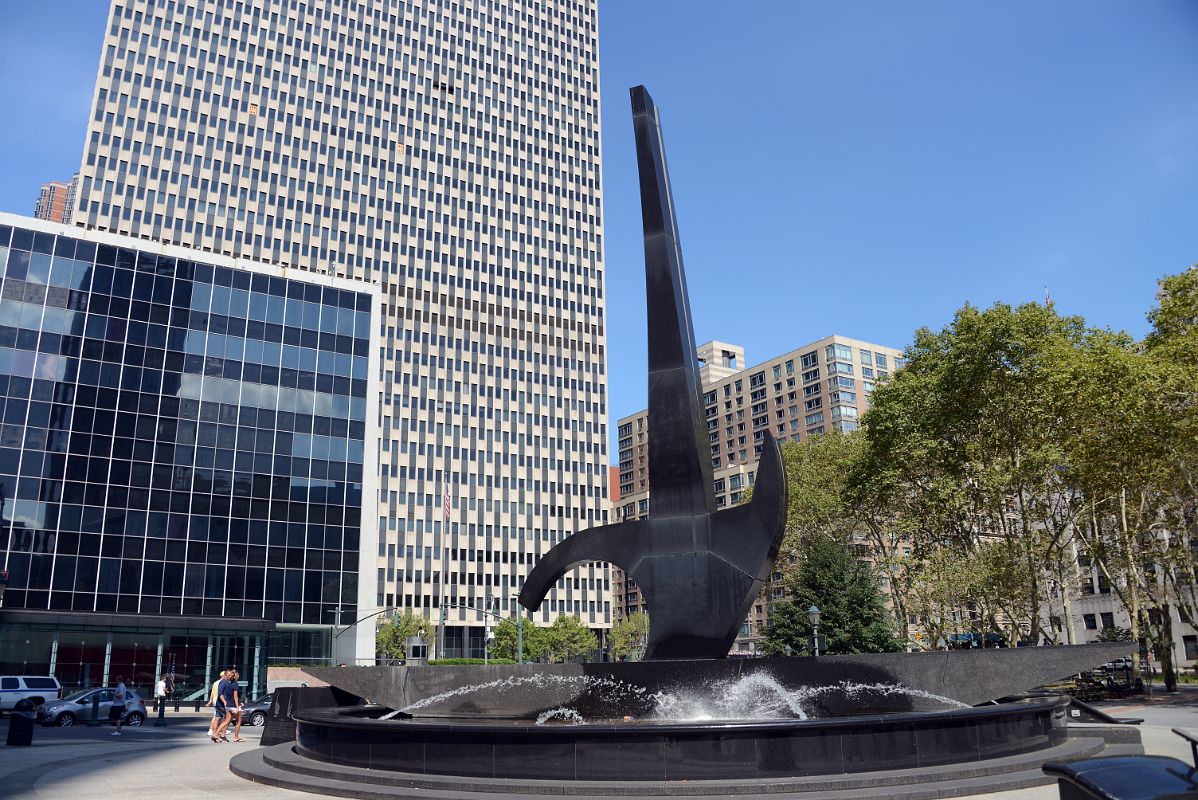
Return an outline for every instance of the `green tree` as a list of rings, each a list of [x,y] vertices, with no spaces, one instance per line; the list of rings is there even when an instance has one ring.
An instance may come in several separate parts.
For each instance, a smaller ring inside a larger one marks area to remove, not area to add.
[[[1129,642],[1133,641],[1131,630],[1117,626],[1103,628],[1100,632],[1096,641],[1101,642]]]
[[[401,616],[393,616],[388,619],[379,619],[376,628],[376,652],[381,656],[392,659],[406,659],[406,641],[413,636],[422,635],[430,641],[434,627],[429,620],[418,616],[409,610]]]
[[[541,629],[544,637],[540,643],[543,653],[547,653],[553,663],[562,663],[593,652],[597,647],[597,639],[594,633],[582,623],[581,619],[575,615],[563,615],[558,617],[550,627]]]
[[[612,656],[619,660],[631,659],[637,661],[644,650],[648,638],[650,621],[648,614],[641,612],[635,612],[613,624],[610,636]]]
[[[813,535],[804,542],[800,552],[801,568],[788,581],[788,598],[772,604],[765,639],[766,653],[774,655],[805,651],[812,631],[806,610],[813,604],[821,610],[820,632],[826,638],[828,654],[890,652],[902,649],[902,643],[896,638],[873,571],[869,564],[857,559],[851,546],[829,535]]]
[[[520,633],[515,618],[503,618],[494,629],[493,641],[487,650],[493,658],[505,658],[518,661],[517,650]],[[525,619],[522,632],[523,640],[524,662],[535,660],[544,650],[545,629],[538,627],[530,619]]]
[[[1048,307],[1030,304],[1016,308],[1000,303],[985,311],[966,305],[942,331],[918,330],[905,367],[876,389],[864,421],[867,449],[850,482],[862,506],[887,510],[880,520],[896,538],[906,539],[916,562],[933,558],[939,550],[954,553],[961,564],[988,565],[986,591],[977,591],[969,571],[940,571],[944,577],[961,579],[960,587],[947,595],[968,598],[964,607],[933,610],[932,618],[965,620],[972,631],[987,632],[1007,626],[1007,639],[1039,640],[1054,597],[1063,583],[1072,588],[1076,561],[1071,545],[1082,507],[1077,491],[1062,479],[1063,454],[1057,422],[1060,406],[1049,387],[1061,354],[1083,339],[1084,321],[1060,316]],[[992,544],[1001,541],[1004,563],[995,561]]]

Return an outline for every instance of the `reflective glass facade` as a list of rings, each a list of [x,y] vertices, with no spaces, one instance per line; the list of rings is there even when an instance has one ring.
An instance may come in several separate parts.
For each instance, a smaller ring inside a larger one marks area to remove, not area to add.
[[[56,235],[47,228],[0,225],[0,565],[10,573],[4,609],[255,618],[308,625],[331,625],[339,605],[342,618],[356,618],[359,532],[361,518],[371,294],[272,274],[186,260],[175,249],[94,235]]]

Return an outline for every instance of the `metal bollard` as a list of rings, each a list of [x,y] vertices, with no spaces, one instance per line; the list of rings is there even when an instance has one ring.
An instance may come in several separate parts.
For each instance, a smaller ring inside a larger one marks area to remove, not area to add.
[[[180,711],[180,699],[177,695],[174,700],[174,707],[173,709],[176,713]]]
[[[101,724],[99,713],[99,694],[98,692],[92,695],[92,713],[90,718],[87,723],[87,727],[99,727]]]
[[[199,712],[201,707],[201,700],[197,698],[195,701],[194,710],[195,712]]]
[[[166,698],[159,698],[157,713],[157,718],[153,725],[156,727],[165,727],[167,724],[165,720],[166,702]]]

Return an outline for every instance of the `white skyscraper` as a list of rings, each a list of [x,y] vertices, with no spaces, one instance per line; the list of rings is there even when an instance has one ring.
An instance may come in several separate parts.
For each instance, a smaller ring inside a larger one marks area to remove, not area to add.
[[[478,655],[483,643],[481,606],[493,596],[503,617],[513,612],[514,596],[537,557],[567,534],[607,520],[606,388],[596,0],[236,0],[113,0],[101,59],[74,217],[77,225],[179,244],[240,258],[373,282],[383,297],[378,396],[367,399],[380,431],[377,509],[377,540],[363,529],[358,614],[395,606],[440,619],[442,598],[448,598],[446,655]],[[535,617],[539,623],[572,612],[593,628],[610,623],[608,567],[593,564],[566,578]]]

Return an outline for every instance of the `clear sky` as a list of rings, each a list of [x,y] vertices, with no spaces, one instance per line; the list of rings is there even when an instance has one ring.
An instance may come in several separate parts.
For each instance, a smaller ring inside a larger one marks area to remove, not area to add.
[[[913,3],[776,0],[600,0],[609,363],[612,420],[645,406],[644,268],[627,88],[644,82],[661,109],[699,342],[715,338],[744,345],[752,364],[833,332],[902,347],[920,325],[940,327],[962,303],[1042,301],[1046,284],[1059,310],[1142,336],[1158,278],[1198,262],[1198,4],[1192,0],[963,3],[958,0]],[[68,178],[78,165],[107,6],[100,0],[7,4],[0,34],[0,210],[30,214],[41,181]]]

